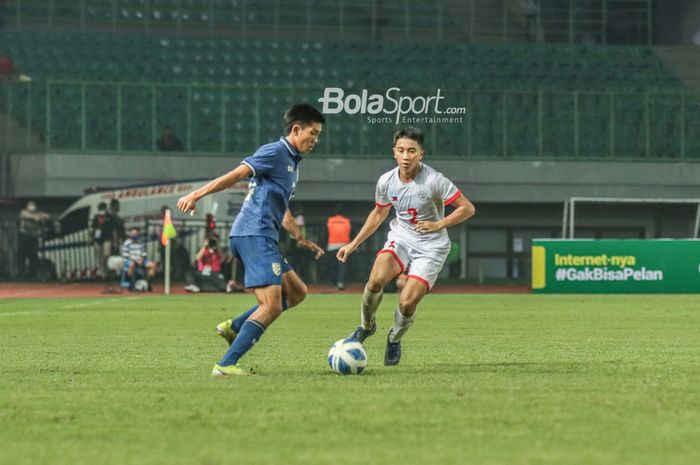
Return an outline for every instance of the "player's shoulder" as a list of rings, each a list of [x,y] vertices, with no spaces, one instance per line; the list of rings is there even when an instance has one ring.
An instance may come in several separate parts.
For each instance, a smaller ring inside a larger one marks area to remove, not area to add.
[[[383,183],[381,184],[387,183],[398,176],[398,171],[399,169],[400,168],[396,167],[386,172],[381,175],[378,181],[378,183]]]
[[[283,151],[287,149],[281,141],[274,141],[261,146],[256,150],[255,155],[266,156],[272,156],[277,155],[284,152]]]
[[[281,141],[277,141],[275,142],[271,142],[260,146],[255,152],[252,156],[258,158],[265,158],[270,159],[278,157],[287,149]]]
[[[427,177],[443,176],[442,173],[437,170],[429,165],[421,162],[424,175]]]
[[[441,172],[430,166],[426,164],[423,164],[424,173],[425,179],[429,182],[440,182],[449,181],[449,179]]]

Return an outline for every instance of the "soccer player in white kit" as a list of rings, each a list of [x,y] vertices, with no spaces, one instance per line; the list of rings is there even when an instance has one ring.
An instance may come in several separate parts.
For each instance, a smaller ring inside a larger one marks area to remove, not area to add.
[[[337,259],[343,262],[368,238],[375,232],[388,216],[392,206],[396,211],[396,216],[391,222],[387,240],[383,248],[377,253],[373,267],[362,297],[361,312],[361,325],[349,336],[362,342],[376,331],[375,313],[383,297],[384,286],[408,269],[408,280],[400,295],[393,326],[389,329],[384,365],[397,365],[401,356],[401,339],[414,322],[417,305],[433,286],[452,246],[445,228],[461,223],[475,214],[475,207],[449,179],[421,161],[424,155],[422,131],[410,127],[396,131],[394,135],[393,153],[398,166],[380,177],[376,189],[374,210],[369,214],[362,228],[353,240],[337,252]],[[451,213],[445,217],[445,205],[455,207]]]

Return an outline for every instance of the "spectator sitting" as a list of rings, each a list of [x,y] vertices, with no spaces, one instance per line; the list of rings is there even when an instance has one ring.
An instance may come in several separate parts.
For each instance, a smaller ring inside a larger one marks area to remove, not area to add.
[[[189,271],[185,273],[185,279],[186,283],[185,288],[188,292],[200,292],[201,290],[219,292],[232,292],[232,287],[221,272],[221,265],[222,255],[217,240],[212,238],[207,240],[198,252],[196,256],[197,264],[197,272]]]
[[[147,260],[144,244],[140,242],[139,229],[134,227],[129,230],[129,236],[122,245],[122,256],[124,259],[124,266],[121,286],[129,289],[133,290],[136,281],[140,279],[146,279],[149,283],[148,289],[151,289],[150,280],[155,276],[156,270],[156,264]]]
[[[183,151],[183,144],[175,134],[173,127],[169,126],[163,127],[163,131],[160,137],[157,141],[158,150],[163,151]]]

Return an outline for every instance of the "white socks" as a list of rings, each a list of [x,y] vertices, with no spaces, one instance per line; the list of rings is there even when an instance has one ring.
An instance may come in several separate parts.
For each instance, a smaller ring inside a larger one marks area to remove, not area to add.
[[[362,295],[361,308],[361,325],[365,330],[369,330],[375,325],[375,317],[377,309],[383,297],[383,289],[377,293],[372,293],[366,286]]]
[[[394,319],[394,324],[391,329],[389,335],[389,341],[393,343],[398,342],[403,336],[411,327],[415,320],[415,312],[412,316],[408,317],[401,314],[400,310],[397,308],[395,312]]]

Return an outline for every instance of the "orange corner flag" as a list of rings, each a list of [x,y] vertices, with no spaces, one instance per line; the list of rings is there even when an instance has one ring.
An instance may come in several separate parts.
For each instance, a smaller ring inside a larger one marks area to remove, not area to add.
[[[161,239],[161,243],[164,247],[168,245],[169,240],[177,236],[177,234],[171,219],[171,214],[170,209],[166,209],[163,220],[163,225]]]

